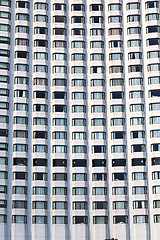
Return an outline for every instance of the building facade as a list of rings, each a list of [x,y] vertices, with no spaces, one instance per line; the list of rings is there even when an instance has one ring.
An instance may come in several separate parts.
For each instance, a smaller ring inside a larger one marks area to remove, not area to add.
[[[160,235],[160,22],[159,18],[160,10],[160,0],[29,0],[0,0],[0,240],[98,240],[115,237],[119,240],[160,240]]]

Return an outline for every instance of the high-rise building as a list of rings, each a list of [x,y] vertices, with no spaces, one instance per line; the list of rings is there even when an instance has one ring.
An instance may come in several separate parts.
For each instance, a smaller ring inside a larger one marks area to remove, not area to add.
[[[0,0],[0,240],[104,240],[110,238],[116,238],[120,240],[160,240],[160,234],[160,18],[160,0]]]

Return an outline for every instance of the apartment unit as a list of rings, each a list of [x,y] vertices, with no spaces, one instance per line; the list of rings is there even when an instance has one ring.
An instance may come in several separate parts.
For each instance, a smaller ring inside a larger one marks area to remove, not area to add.
[[[0,240],[103,240],[114,237],[120,240],[160,240],[160,235],[160,18],[160,4],[158,0],[13,0],[0,0]]]

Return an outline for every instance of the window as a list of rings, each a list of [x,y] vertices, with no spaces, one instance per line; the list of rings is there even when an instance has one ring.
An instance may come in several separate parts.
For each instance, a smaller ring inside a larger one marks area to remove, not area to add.
[[[38,2],[34,4],[34,9],[44,10],[48,10],[48,5],[49,4],[45,3]]]
[[[87,210],[87,202],[82,201],[82,202],[75,201],[77,202],[73,202],[72,207],[73,210],[81,210],[82,209]]]
[[[72,132],[72,139],[75,140],[86,140],[86,132]]]
[[[148,215],[136,215],[134,216],[133,217],[133,223],[137,224],[140,223],[148,223]]]
[[[53,22],[54,22],[57,23],[55,22],[62,23],[66,23],[66,18],[67,17],[63,16],[59,15],[61,16],[54,16],[53,18]]]
[[[100,28],[92,28],[94,29],[90,29],[90,36],[99,36],[97,35],[102,36],[104,35],[104,30]]]
[[[92,153],[106,153],[106,146],[104,145],[95,145],[97,146],[92,146]]]
[[[10,64],[9,63],[1,62],[0,62],[0,67],[1,71],[2,69],[6,70],[9,70],[10,68]]]
[[[145,132],[143,131],[131,131],[130,135],[131,133],[131,138],[134,138],[132,139],[137,138],[145,138]]]
[[[16,84],[27,84],[28,86],[29,79],[26,77],[15,77],[14,82]]]
[[[73,61],[85,61],[85,54],[75,53],[76,54],[72,54],[72,56],[71,56]]]
[[[62,35],[66,36],[67,32],[68,31],[64,28],[54,28],[53,31],[53,35]]]
[[[86,167],[87,165],[87,161],[84,159],[74,159],[76,160],[72,160],[72,167]]]
[[[9,82],[9,77],[4,75],[0,75],[0,82],[10,83]]]
[[[92,160],[92,167],[106,167],[106,160],[104,159],[96,159]]]
[[[46,145],[33,145],[33,152],[40,152],[43,153],[41,152],[46,153],[48,152],[48,146]]]
[[[48,105],[42,104],[34,104],[33,107],[33,111],[36,112],[48,112]]]
[[[105,99],[105,93],[103,92],[92,92],[91,95],[91,99]]]
[[[72,181],[87,181],[87,174],[83,173],[73,173],[72,176]]]
[[[149,46],[160,45],[160,39],[158,38],[150,38],[152,39],[147,39],[147,46]]]
[[[151,8],[158,8],[159,6],[159,2],[157,1],[149,1],[145,3],[145,5],[146,9]]]
[[[144,125],[144,118],[142,117],[135,117],[130,119],[130,124],[133,125]]]
[[[147,176],[146,172],[136,172],[132,173],[132,180],[147,180]]]
[[[28,97],[28,91],[24,90],[15,90],[14,92],[14,96],[17,97],[29,98]]]
[[[52,132],[52,139],[67,139],[67,132],[61,132],[63,131],[59,132]]]
[[[125,132],[121,131],[116,131],[118,132],[112,132],[111,135],[111,139],[121,139],[125,138]]]
[[[92,195],[107,195],[107,188],[105,187],[93,187],[92,190]]]
[[[132,145],[131,148],[131,152],[145,152],[145,145],[143,144],[135,144],[137,145]]]
[[[110,54],[109,55],[109,60],[115,60],[113,61],[118,60],[123,60],[123,54],[121,53],[112,53]]]
[[[39,180],[42,181],[47,181],[47,173],[40,172],[42,173],[39,172],[35,173],[37,172],[33,173],[33,181]]]
[[[33,94],[34,98],[48,98],[48,93],[45,91],[35,91]]]
[[[8,130],[4,129],[0,129],[0,137],[8,137]]]
[[[160,194],[160,186],[153,186],[152,190],[153,192],[153,194]]]
[[[124,145],[112,145],[111,148],[111,152],[114,153],[125,153],[126,151],[126,146]]]
[[[110,94],[110,98],[113,99],[123,99],[124,97],[124,92],[120,91],[115,91],[117,92],[111,92]]]
[[[27,221],[27,216],[25,215],[12,215],[12,223],[16,223],[23,224],[25,223],[26,225]]]
[[[37,22],[48,22],[48,16],[46,15],[34,15],[34,21]]]
[[[25,33],[29,34],[29,27],[23,26],[16,26],[15,28],[15,32],[18,33]]]
[[[160,179],[160,172],[156,171],[158,172],[152,172],[152,178],[153,180],[158,179]]]
[[[117,11],[115,10],[121,11],[122,7],[123,6],[119,3],[112,3],[114,4],[109,4],[108,6],[108,10],[111,11]]]
[[[105,126],[106,124],[106,123],[105,119],[101,118],[93,118],[95,119],[91,119],[91,125],[94,126]]]
[[[8,172],[4,171],[0,171],[0,179],[8,179]]]
[[[102,41],[91,41],[90,44],[90,48],[104,48],[104,42]]]
[[[84,118],[80,119],[81,118],[78,119],[77,117],[76,119],[72,119],[72,126],[86,126],[86,119],[82,119]]]
[[[67,181],[67,174],[65,173],[53,173],[53,181]]]
[[[46,166],[47,168],[47,159],[39,158],[41,159],[36,158],[34,159],[33,160],[33,166]]]
[[[88,224],[88,217],[86,216],[73,216],[73,224]]]
[[[87,147],[82,145],[78,146],[72,146],[72,153],[87,153]]]
[[[127,209],[128,207],[127,201],[114,201],[113,204],[113,209]]]
[[[99,16],[91,16],[90,19],[90,23],[94,24],[95,23],[103,23],[104,19],[103,21],[103,17]]]
[[[151,150],[152,152],[156,151],[160,151],[160,144],[154,143],[156,144],[152,144],[151,146]]]
[[[143,111],[144,111],[144,104],[131,104],[130,107],[130,112]]]
[[[107,209],[107,202],[105,201],[96,201],[98,202],[93,202],[93,206],[92,204],[93,208],[91,209],[95,210],[100,209]]]
[[[156,157],[151,159],[152,161],[152,166],[159,165],[160,165],[160,158],[159,157]]]
[[[153,103],[149,105],[150,110],[153,111],[160,110],[160,104],[158,103]]]
[[[77,28],[75,28],[71,30],[72,36],[76,36],[79,35],[84,36],[85,34],[85,29]]]
[[[54,86],[67,86],[67,80],[65,79],[53,79],[52,84]]]
[[[10,44],[10,38],[9,37],[5,37],[1,36],[0,39],[0,45],[1,43],[4,44]]]
[[[52,122],[53,122],[53,126],[67,126],[67,119],[63,118],[54,118]]]
[[[10,57],[10,51],[8,50],[0,49],[0,56],[5,57]]]
[[[111,126],[124,125],[125,125],[125,119],[123,118],[112,118],[111,121]]]
[[[127,29],[127,33],[130,34],[141,34],[141,28],[139,27],[131,27]]]
[[[122,21],[122,17],[120,16],[109,16],[108,18],[108,22],[111,23],[121,23]]]
[[[14,130],[13,133],[13,137],[16,138],[28,138],[28,131],[20,130]]]
[[[28,145],[26,144],[14,144],[13,147],[13,151],[16,152],[28,152]]]
[[[47,187],[33,187],[33,195],[47,195]]]
[[[8,151],[8,144],[6,143],[0,143],[0,150],[3,151]]]
[[[25,1],[16,1],[16,7],[19,8],[28,8],[29,10],[29,2]]]
[[[75,105],[73,106],[72,107],[72,112],[75,113],[86,113],[86,106],[84,105]]]
[[[146,159],[140,158],[136,158],[132,159],[132,166],[146,166]]]
[[[0,31],[5,31],[10,32],[10,25],[4,24],[0,24]]]
[[[42,40],[36,39],[38,40],[34,40],[34,47],[46,47],[47,49],[48,45],[48,41],[46,40]]]
[[[112,181],[122,181],[127,180],[127,174],[125,173],[113,173],[112,176]]]
[[[2,115],[4,116],[0,115],[0,123],[8,123],[9,120],[8,116],[6,116]]]
[[[45,131],[34,131],[33,134],[33,138],[36,139],[34,138],[38,139],[36,138],[40,139],[38,138],[43,139],[41,138],[46,139],[48,138],[48,133]]]
[[[4,157],[0,157],[0,165],[8,165],[8,158]]]
[[[67,160],[65,159],[53,159],[53,167],[67,167]]]
[[[65,201],[55,201],[57,202],[52,202],[52,209],[65,209],[66,211],[67,207],[67,202]]]
[[[124,105],[111,105],[110,108],[110,112],[124,112]]]
[[[48,66],[44,65],[34,65],[34,72],[46,72],[47,74],[48,70]]]
[[[34,55],[34,59],[41,60],[48,60],[48,54],[44,52],[35,52]]]
[[[66,60],[67,57],[66,54],[62,53],[54,53],[53,56],[53,60],[60,60],[61,61]]]
[[[7,215],[4,215],[0,214],[0,223],[7,223]]]
[[[13,179],[16,180],[27,180],[28,178],[28,174],[25,172],[13,172]]]
[[[112,162],[112,167],[123,167],[121,166],[125,167],[126,165],[126,159],[113,159]]]
[[[12,203],[12,208],[16,208],[27,209],[27,201],[13,200]]]
[[[130,85],[142,85],[143,83],[143,79],[141,78],[130,78],[129,81]]]
[[[52,152],[55,153],[67,153],[67,146],[63,145],[55,145],[53,146],[52,147]]]
[[[29,159],[23,158],[13,158],[13,165],[23,166],[27,166],[27,160]]]
[[[153,208],[160,208],[160,200],[154,200],[153,203]]]
[[[128,222],[128,217],[126,216],[113,216],[113,224],[127,224]]]
[[[73,66],[75,67],[71,67],[71,73],[74,74],[85,74],[86,72],[86,68],[82,66]]]
[[[160,223],[160,215],[154,215],[154,223]]]
[[[104,113],[105,111],[105,105],[92,105],[91,108],[91,112],[94,113],[101,113],[99,112]]]
[[[47,127],[48,123],[48,122],[47,118],[33,118],[33,125],[46,125]]]
[[[47,216],[33,216],[32,219],[32,223],[35,224],[47,224]]]
[[[27,194],[27,187],[21,186],[13,186],[12,193],[15,194]]]
[[[127,16],[127,21],[130,22],[140,22],[141,20],[141,19],[140,15],[131,15]]]
[[[133,201],[133,209],[147,209],[148,207],[148,202],[146,201]]]
[[[141,43],[142,44],[141,40],[137,39],[138,40],[133,39],[135,40],[128,40],[128,47],[141,47]]]
[[[53,187],[52,192],[53,195],[67,195],[67,188],[65,187]]]
[[[128,59],[130,60],[137,59],[142,59],[142,53],[140,52],[130,52],[128,55]]]
[[[72,195],[87,195],[87,188],[85,187],[76,187],[72,188]]]
[[[68,219],[67,216],[53,216],[52,219],[52,223],[55,224],[67,224],[68,223]]]
[[[72,11],[85,11],[85,6],[82,4],[72,4],[71,7]]]
[[[127,187],[113,187],[112,190],[112,195],[127,195]]]
[[[73,92],[72,95],[72,99],[86,99],[86,93],[82,92]]]
[[[128,67],[128,71],[129,73],[134,72],[142,72],[142,65],[131,65]]]
[[[85,48],[85,42],[83,41],[72,41],[71,44],[72,48]]]
[[[107,31],[109,32],[109,36],[112,35],[122,35],[122,28],[111,28]]]
[[[149,14],[146,14],[146,21],[159,20],[159,14],[157,13],[153,13]]]
[[[107,174],[105,173],[93,173],[92,176],[92,181],[107,181]]]
[[[24,71],[29,72],[29,65],[25,64],[15,64],[15,71]]]
[[[32,204],[32,209],[47,209],[47,201],[33,201]]]
[[[93,224],[107,224],[108,222],[108,217],[106,216],[93,216]]]
[[[132,193],[133,195],[138,194],[147,194],[147,187],[141,186],[136,186],[138,187],[133,187],[132,189]]]
[[[74,86],[85,87],[86,85],[86,80],[82,79],[72,79],[72,86]]]
[[[132,3],[128,3],[127,6],[127,10],[131,10],[140,9],[140,3],[136,2]]]

